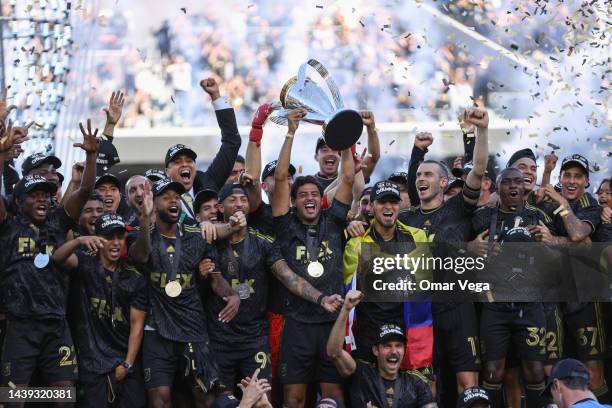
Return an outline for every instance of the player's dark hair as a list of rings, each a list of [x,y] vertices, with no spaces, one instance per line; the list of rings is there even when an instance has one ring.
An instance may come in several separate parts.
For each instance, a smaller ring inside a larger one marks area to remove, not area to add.
[[[442,163],[440,161],[427,159],[429,160],[427,160],[422,161],[419,165],[419,166],[423,164],[435,164],[439,167],[440,171],[440,177],[444,177],[448,178],[449,176],[449,172],[447,167]]]
[[[324,190],[322,186],[317,179],[313,176],[307,175],[309,176],[300,176],[296,178],[293,182],[291,190],[291,198],[295,200],[297,196],[297,192],[300,187],[306,184],[315,184],[320,192],[321,197],[323,196]]]
[[[103,203],[104,201],[101,195],[94,190],[88,197],[86,201],[99,201]]]
[[[240,163],[245,164],[245,159],[242,155],[238,154],[235,161],[236,162]]]
[[[611,184],[612,178],[611,179],[605,178],[607,179],[603,179],[599,186],[597,190],[597,194],[600,194],[601,189],[604,184],[608,184],[611,189],[612,189],[612,182]]]
[[[570,377],[571,378],[567,378],[559,379],[565,386],[572,390],[579,390],[586,391],[588,388],[588,381],[586,378]]]

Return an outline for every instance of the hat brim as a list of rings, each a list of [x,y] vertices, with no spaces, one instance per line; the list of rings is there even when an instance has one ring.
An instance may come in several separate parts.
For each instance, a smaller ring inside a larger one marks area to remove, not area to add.
[[[58,157],[51,155],[52,156],[47,156],[37,164],[32,166],[26,173],[28,173],[32,170],[37,168],[44,164],[49,164],[53,165],[56,170],[62,166],[62,162],[61,161]]]
[[[481,401],[491,405],[491,401],[485,398],[479,397],[475,397],[477,398],[474,398],[467,404],[462,407],[465,408],[470,408],[476,403]]]
[[[121,189],[121,183],[119,179],[115,176],[110,174],[106,174],[102,176],[95,182],[94,187],[94,189],[96,189],[102,184],[106,182],[110,182],[111,183],[120,189]]]
[[[466,173],[465,169],[461,168],[452,168],[451,170],[451,174],[456,177],[458,178],[463,177]]]
[[[261,181],[263,181],[269,176],[274,174],[276,167],[276,165],[273,169],[264,173],[262,173],[262,176]],[[296,168],[291,164],[289,166],[289,172],[292,177],[294,176],[296,172]]]
[[[201,206],[204,202],[208,201],[211,199],[217,199],[219,194],[211,190],[204,190],[199,192],[198,192],[195,197],[193,207],[195,213],[199,212],[199,210]]]
[[[401,196],[396,195],[392,193],[386,193],[379,196],[375,196],[371,199],[374,201],[380,201],[384,199],[388,199],[387,200],[391,199],[399,202],[400,200],[401,202]]]
[[[570,167],[580,167],[587,175],[588,177],[589,173],[589,171],[587,167],[586,169],[584,165],[582,162],[575,160],[569,160],[561,166],[561,171],[565,170]]]
[[[176,160],[176,158],[182,155],[186,155],[195,161],[197,158],[197,154],[191,149],[186,147],[180,149],[176,152],[170,157],[166,161],[165,165],[168,166],[168,164],[175,160]]]
[[[382,337],[377,343],[378,344],[382,344],[386,343],[390,341],[397,340],[405,344],[407,340],[406,339],[405,335],[401,335],[396,333],[391,333]]]
[[[402,177],[398,176],[394,177],[391,177],[387,180],[392,181],[401,184],[407,184],[408,182],[407,178]]]
[[[96,235],[110,235],[115,232],[120,231],[124,233],[128,230],[125,226],[116,225],[103,229],[105,230],[100,231],[96,231]]]
[[[28,194],[32,192],[41,190],[48,193],[52,195],[56,193],[59,187],[55,184],[47,181],[45,182],[37,183],[31,186],[31,188],[23,190],[25,194]]]
[[[452,183],[448,184],[444,190],[444,193],[448,192],[451,189],[458,186],[463,187],[463,185],[466,183],[462,180],[454,180]]]
[[[185,193],[185,188],[181,183],[174,181],[172,181],[166,185],[161,189],[160,190],[155,192],[154,195],[156,197],[162,194],[166,191],[171,190],[175,191],[177,194],[181,195]]]

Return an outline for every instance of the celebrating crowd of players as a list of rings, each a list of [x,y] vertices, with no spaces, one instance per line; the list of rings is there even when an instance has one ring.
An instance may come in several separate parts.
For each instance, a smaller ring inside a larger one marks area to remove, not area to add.
[[[257,406],[313,407],[318,394],[320,406],[423,407],[457,405],[457,395],[485,395],[492,407],[519,406],[524,395],[527,407],[545,406],[545,379],[555,361],[572,355],[587,365],[590,390],[602,401],[611,401],[603,366],[609,354],[604,303],[487,303],[433,302],[433,336],[407,337],[406,307],[403,302],[368,302],[361,291],[359,257],[364,243],[401,243],[408,253],[424,242],[466,241],[461,251],[483,256],[515,226],[518,215],[531,240],[555,246],[584,242],[610,242],[612,205],[609,178],[598,189],[599,202],[587,192],[590,165],[585,157],[575,154],[562,160],[558,189],[549,184],[557,157],[546,155],[544,179],[537,183],[537,158],[529,148],[515,152],[498,176],[488,157],[488,116],[485,110],[469,109],[460,120],[467,154],[449,171],[445,163],[425,158],[434,137],[427,133],[417,133],[408,171],[395,173],[380,181],[369,180],[381,153],[373,113],[361,113],[367,132],[367,148],[361,155],[350,149],[339,152],[329,148],[322,137],[316,142],[315,157],[321,170],[312,176],[297,175],[290,158],[298,126],[307,111],[297,108],[288,117],[288,131],[276,160],[262,167],[260,147],[270,106],[262,105],[254,115],[245,158],[238,156],[241,143],[234,112],[213,79],[203,80],[200,87],[211,97],[222,136],[220,149],[206,171],[196,170],[197,153],[181,143],[168,148],[164,170],[152,169],[123,183],[107,170],[117,161],[112,135],[124,102],[123,93],[113,94],[106,110],[107,122],[102,133],[80,124],[83,141],[74,145],[86,152],[85,162],[75,164],[63,194],[60,159],[42,152],[24,158],[20,180],[13,165],[27,139],[28,127],[14,127],[7,119],[12,108],[0,101],[0,171],[5,189],[0,204],[0,293],[1,385],[14,388],[27,385],[77,386],[79,407]],[[431,355],[421,360],[405,358],[414,341]]]

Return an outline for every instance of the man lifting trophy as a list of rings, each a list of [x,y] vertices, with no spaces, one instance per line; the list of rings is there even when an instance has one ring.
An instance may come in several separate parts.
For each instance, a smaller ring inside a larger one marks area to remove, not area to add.
[[[336,84],[326,68],[318,61],[311,59],[309,61],[301,65],[297,75],[288,80],[283,87],[280,94],[280,101],[273,104],[274,113],[270,116],[270,120],[281,125],[287,125],[287,116],[292,109],[301,108],[309,111],[303,119],[304,121],[323,126],[323,136],[327,145],[334,150],[341,151],[355,144],[362,132],[363,126],[361,115],[355,110],[345,109]],[[306,69],[311,66],[325,81],[332,97],[333,102],[321,87],[310,78],[306,76]]]

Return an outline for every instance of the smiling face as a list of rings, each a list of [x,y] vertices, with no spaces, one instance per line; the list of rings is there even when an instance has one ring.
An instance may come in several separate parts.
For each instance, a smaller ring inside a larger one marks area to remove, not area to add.
[[[116,185],[111,182],[104,182],[99,184],[96,190],[103,200],[104,211],[107,212],[115,213],[120,203],[121,197],[120,190]]]
[[[240,175],[245,169],[245,164],[241,162],[236,161],[228,178],[226,181],[226,184],[233,184],[238,182],[238,179]]]
[[[321,195],[318,186],[312,183],[306,183],[298,188],[296,192],[296,197],[294,201],[298,218],[303,222],[308,223],[316,222],[319,216],[321,208]]]
[[[597,192],[598,200],[599,204],[603,206],[611,206],[612,202],[611,196],[610,183],[609,179],[604,179],[606,180],[603,180]]]
[[[250,211],[249,203],[247,196],[242,192],[236,189],[233,194],[226,198],[221,204],[219,210],[223,213],[223,217],[226,222],[228,222],[230,217],[236,213],[241,212],[247,215]]]
[[[417,168],[416,186],[419,197],[422,202],[429,202],[443,195],[443,191],[448,183],[448,177],[443,176],[439,165],[435,163],[423,163]]]
[[[23,194],[16,200],[21,214],[34,224],[39,225],[45,221],[50,205],[50,194],[42,190],[36,190],[29,193]]]
[[[157,217],[167,224],[174,224],[178,222],[180,215],[181,206],[180,195],[173,190],[166,190],[154,199],[155,208]]]
[[[524,193],[524,176],[522,172],[516,168],[507,168],[500,174],[498,182],[498,188],[501,205],[501,208],[505,210],[509,210],[518,206],[522,202]]]
[[[395,223],[399,215],[400,207],[400,202],[395,199],[391,198],[381,198],[383,199],[373,201],[374,217],[377,223],[386,228],[390,228],[395,226]]]
[[[185,187],[186,191],[189,191],[193,186],[196,174],[196,163],[192,158],[185,154],[181,154],[168,164],[166,171],[167,176],[172,180],[179,182]]]
[[[392,340],[381,344],[373,345],[372,348],[373,353],[376,358],[379,373],[383,378],[391,380],[396,378],[400,369],[400,366],[404,356],[405,346],[403,342],[395,340]]]
[[[218,200],[215,198],[210,198],[209,200],[205,201],[201,204],[196,217],[199,222],[206,221],[215,222],[219,222],[218,215]]]
[[[151,187],[150,182],[146,177],[138,175],[130,178],[126,184],[126,189],[128,197],[128,203],[131,208],[137,208],[141,206],[143,202],[144,192],[146,183]]]
[[[374,209],[369,194],[366,194],[361,198],[360,203],[359,211],[361,219],[364,221],[369,222],[374,216]]]
[[[588,177],[580,167],[576,166],[571,166],[562,171],[560,180],[562,187],[562,194],[565,199],[571,202],[581,197],[585,192],[586,187],[589,181]]]
[[[101,257],[105,259],[110,263],[114,263],[118,262],[124,250],[126,244],[125,241],[125,233],[120,230],[108,235],[102,235],[101,237],[107,240],[107,241],[101,249],[100,252]]]
[[[332,149],[325,145],[318,150],[315,156],[315,160],[319,163],[319,170],[320,174],[326,177],[333,177],[337,175],[340,162],[340,152]]]
[[[517,169],[523,174],[524,182],[524,191],[526,195],[531,192],[535,186],[537,178],[537,166],[536,162],[532,159],[527,157],[523,157],[512,164],[512,167]]]
[[[104,213],[104,209],[102,201],[94,199],[87,201],[80,214],[78,223],[81,228],[86,231],[88,235],[95,235],[95,223],[98,218]]]

